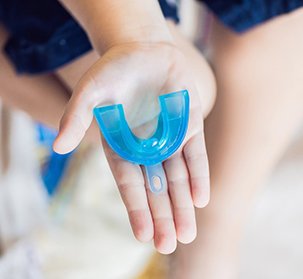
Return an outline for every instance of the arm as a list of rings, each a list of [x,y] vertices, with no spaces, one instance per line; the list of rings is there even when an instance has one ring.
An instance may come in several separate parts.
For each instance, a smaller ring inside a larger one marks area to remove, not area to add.
[[[76,18],[88,34],[95,49],[102,55],[111,47],[117,45],[136,42],[147,43],[151,43],[162,42],[171,43],[172,39],[164,18],[163,18],[159,4],[156,0],[131,0],[127,1],[123,0],[60,0],[66,7]]]
[[[187,89],[190,93],[191,100],[189,128],[183,144],[175,154],[164,163],[164,167],[167,178],[169,190],[158,196],[145,189],[146,184],[144,175],[140,166],[129,163],[114,154],[103,140],[103,145],[105,153],[129,216],[133,231],[137,239],[141,241],[149,241],[153,239],[158,251],[165,254],[173,252],[176,248],[177,240],[183,243],[192,242],[196,235],[196,228],[194,207],[204,207],[209,201],[209,180],[207,156],[203,134],[203,113],[193,67],[188,65],[188,57],[177,47],[166,24],[156,0],[116,0],[82,1],[62,0],[79,21],[88,33],[94,46],[101,55],[100,59],[85,73],[76,86],[70,101],[61,120],[59,133],[53,148],[59,153],[66,153],[73,150],[80,143],[91,123],[93,118],[92,111],[95,106],[106,104],[122,103],[130,126],[135,131],[145,131],[153,125],[155,117],[155,109],[158,105],[158,97],[162,94]]]

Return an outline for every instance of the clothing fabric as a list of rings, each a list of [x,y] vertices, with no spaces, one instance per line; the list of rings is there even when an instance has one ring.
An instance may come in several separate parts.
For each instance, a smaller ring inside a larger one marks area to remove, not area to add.
[[[9,58],[13,63],[18,73],[25,73],[34,74],[52,71],[89,51],[92,47],[86,34],[75,20],[62,6],[57,0],[0,0],[0,20],[4,25],[11,35],[5,46],[5,51]],[[173,1],[158,0],[165,17],[178,21],[177,8]]]
[[[233,30],[237,32],[243,32],[254,27],[259,24],[272,18],[280,15],[286,13],[290,12],[298,8],[303,6],[303,0],[202,0],[224,24],[229,27]]]
[[[61,5],[57,0],[0,0],[0,20],[9,32],[11,36],[5,46],[5,52],[14,65],[17,72],[22,73],[35,74],[53,71],[59,67],[77,58],[93,48],[92,47],[86,34],[76,21]],[[290,12],[303,5],[303,0],[204,0],[199,2],[204,2],[211,11],[228,27],[237,32],[243,32],[269,19],[284,13]],[[165,17],[172,19],[177,22],[179,21],[177,4],[179,0],[158,0]]]

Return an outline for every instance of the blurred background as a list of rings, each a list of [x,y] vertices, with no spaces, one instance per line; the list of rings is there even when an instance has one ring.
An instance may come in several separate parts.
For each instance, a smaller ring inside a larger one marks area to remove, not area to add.
[[[165,256],[156,255],[151,245],[138,243],[132,235],[127,216],[101,149],[82,145],[74,153],[62,156],[53,153],[51,148],[56,132],[33,121],[24,113],[7,109],[0,104],[1,157],[0,192],[0,279],[70,279],[85,278],[124,279],[165,278]],[[303,272],[302,260],[303,256],[303,204],[301,198],[303,194],[303,122],[302,133],[299,133],[270,178],[259,193],[249,219],[245,237],[242,244],[241,269],[241,278],[252,279],[301,279]],[[207,11],[190,0],[183,0],[181,3],[182,31],[189,38],[203,51],[211,18]]]

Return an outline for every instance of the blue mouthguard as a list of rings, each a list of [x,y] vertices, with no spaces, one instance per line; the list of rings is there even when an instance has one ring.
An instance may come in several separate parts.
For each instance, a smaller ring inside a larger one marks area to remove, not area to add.
[[[158,118],[158,125],[154,134],[149,139],[141,139],[134,135],[129,127],[124,114],[123,106],[120,104],[94,108],[94,115],[105,139],[110,147],[122,158],[133,163],[144,166],[150,190],[155,193],[159,193],[165,190],[167,185],[166,176],[161,163],[171,156],[179,148],[183,141],[187,131],[189,116],[189,95],[187,90],[182,91],[159,96],[159,99],[161,111]]]

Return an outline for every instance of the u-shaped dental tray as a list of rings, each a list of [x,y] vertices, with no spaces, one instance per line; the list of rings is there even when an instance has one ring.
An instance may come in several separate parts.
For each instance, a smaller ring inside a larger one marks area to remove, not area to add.
[[[122,104],[97,107],[94,110],[94,115],[105,139],[110,147],[122,158],[133,163],[145,166],[146,174],[151,191],[155,193],[162,192],[165,188],[167,183],[165,174],[161,163],[171,156],[181,145],[185,137],[188,125],[189,115],[189,95],[187,90],[177,92],[159,96],[160,108],[161,110],[159,115],[157,128],[154,134],[149,139],[141,139],[134,135],[129,126],[126,120]]]

